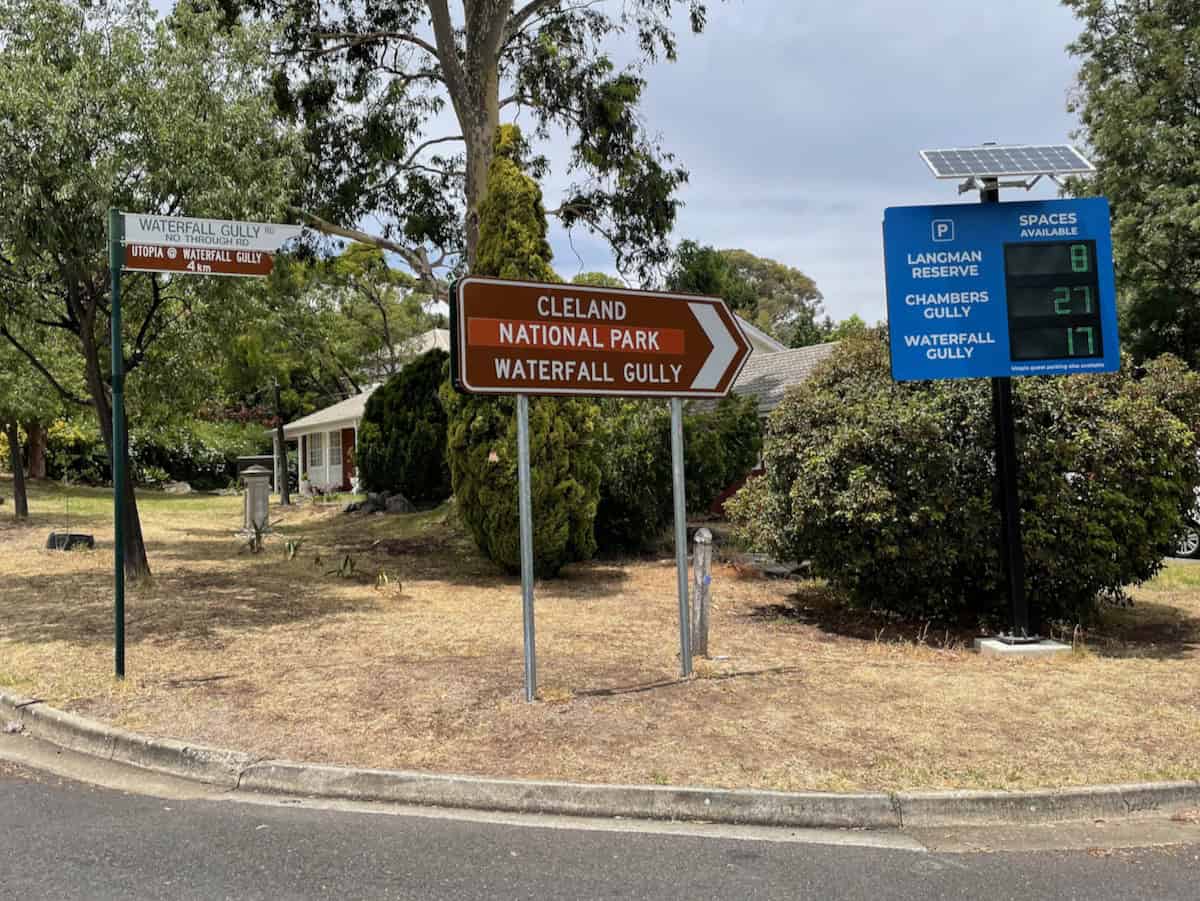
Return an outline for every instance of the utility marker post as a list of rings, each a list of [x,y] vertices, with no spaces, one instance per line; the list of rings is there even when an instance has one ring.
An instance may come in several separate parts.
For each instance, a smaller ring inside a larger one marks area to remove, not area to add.
[[[124,224],[123,217],[117,209],[110,207],[108,224],[109,240],[109,258],[111,281],[111,363],[112,475],[114,506],[114,653],[115,675],[119,680],[125,677],[125,615],[124,611],[125,591],[124,556],[125,538],[125,458],[126,452],[124,402],[124,377],[121,308],[121,280],[123,265],[123,245]]]
[[[532,703],[536,694],[536,653],[534,607],[534,578],[529,434],[529,397],[525,394],[517,394],[518,491],[522,594],[522,606],[524,630],[524,658],[525,700]]]
[[[679,612],[681,674],[685,679],[692,674],[692,661],[688,591],[688,576],[686,518],[686,497],[682,411],[682,401],[678,396],[670,399],[671,409],[672,463],[675,537]]]
[[[693,568],[693,589],[691,646],[694,656],[709,657],[708,640],[711,597],[711,571],[713,540],[711,530],[703,528],[698,529],[694,539]]]

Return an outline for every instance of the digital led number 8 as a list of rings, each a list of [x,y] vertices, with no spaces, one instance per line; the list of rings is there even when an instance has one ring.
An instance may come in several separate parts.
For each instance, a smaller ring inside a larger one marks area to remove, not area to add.
[[[1087,245],[1079,244],[1074,244],[1070,246],[1070,257],[1071,267],[1073,272],[1088,272],[1090,269],[1090,263],[1088,249]]]

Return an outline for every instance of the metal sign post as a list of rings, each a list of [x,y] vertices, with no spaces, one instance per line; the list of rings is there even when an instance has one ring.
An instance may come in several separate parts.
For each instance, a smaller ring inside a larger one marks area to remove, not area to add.
[[[681,674],[683,678],[690,677],[692,670],[688,584],[687,540],[686,531],[686,497],[682,413],[682,400],[675,396],[671,401],[671,431],[674,520],[679,610]]]
[[[536,645],[534,611],[534,581],[529,434],[529,397],[524,394],[517,394],[518,489],[524,647],[525,700],[532,703],[536,693]]]
[[[125,588],[124,557],[125,536],[124,531],[126,510],[125,497],[125,456],[124,377],[121,309],[121,293],[123,221],[120,211],[110,207],[108,228],[109,236],[109,258],[111,282],[111,371],[112,469],[114,508],[114,658],[115,676],[123,680],[125,673],[125,616],[124,612]]]
[[[536,693],[536,657],[534,641],[532,521],[528,442],[528,395],[666,397],[671,399],[672,481],[678,586],[681,674],[686,677],[692,674],[682,413],[682,398],[725,397],[752,350],[733,314],[719,298],[586,286],[512,281],[471,276],[457,282],[451,292],[451,370],[454,387],[461,392],[517,396],[518,472],[525,652],[525,698],[532,702]]]
[[[127,444],[124,403],[124,368],[122,338],[121,279],[123,271],[159,272],[182,275],[263,277],[271,272],[274,251],[303,232],[302,226],[126,213],[110,207],[108,215],[109,260],[111,279],[111,344],[112,468],[114,508],[114,671],[118,680],[125,677],[125,576],[124,572],[127,476],[126,468]]]
[[[1001,518],[1001,557],[1005,576],[1012,620],[1011,641],[1034,640],[1024,584],[1024,561],[1018,488],[1018,462],[1015,445],[1015,423],[1013,409],[1011,376],[992,377],[993,415],[996,429],[997,501]],[[979,200],[984,204],[999,203],[999,184],[997,178],[984,178]]]

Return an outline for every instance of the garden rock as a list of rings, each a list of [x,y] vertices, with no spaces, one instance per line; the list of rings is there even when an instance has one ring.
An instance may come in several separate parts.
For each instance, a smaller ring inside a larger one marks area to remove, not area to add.
[[[170,482],[164,484],[162,489],[164,493],[175,495],[185,495],[193,492],[193,488],[186,482]]]
[[[343,507],[343,513],[348,514],[358,512],[364,508],[364,502],[350,502]]]
[[[393,514],[404,514],[416,512],[416,507],[403,495],[398,493],[388,496],[386,503],[386,512]]]

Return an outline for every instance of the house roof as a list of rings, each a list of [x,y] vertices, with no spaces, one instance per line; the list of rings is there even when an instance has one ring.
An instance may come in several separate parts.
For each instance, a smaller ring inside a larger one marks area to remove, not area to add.
[[[407,361],[428,351],[437,348],[448,352],[450,348],[450,334],[448,329],[434,328],[401,342],[396,348],[399,355]]]
[[[362,392],[289,423],[284,426],[285,438],[295,437],[300,434],[319,430],[323,426],[332,425],[341,422],[359,421],[363,415],[368,398],[380,386],[372,385]]]
[[[786,350],[776,353],[752,353],[732,388],[733,393],[756,398],[759,415],[765,415],[779,404],[788,389],[805,381],[812,373],[816,366],[833,352],[838,342],[821,344]]]
[[[788,347],[741,317],[734,314],[752,346],[754,353],[772,354],[786,351]]]

